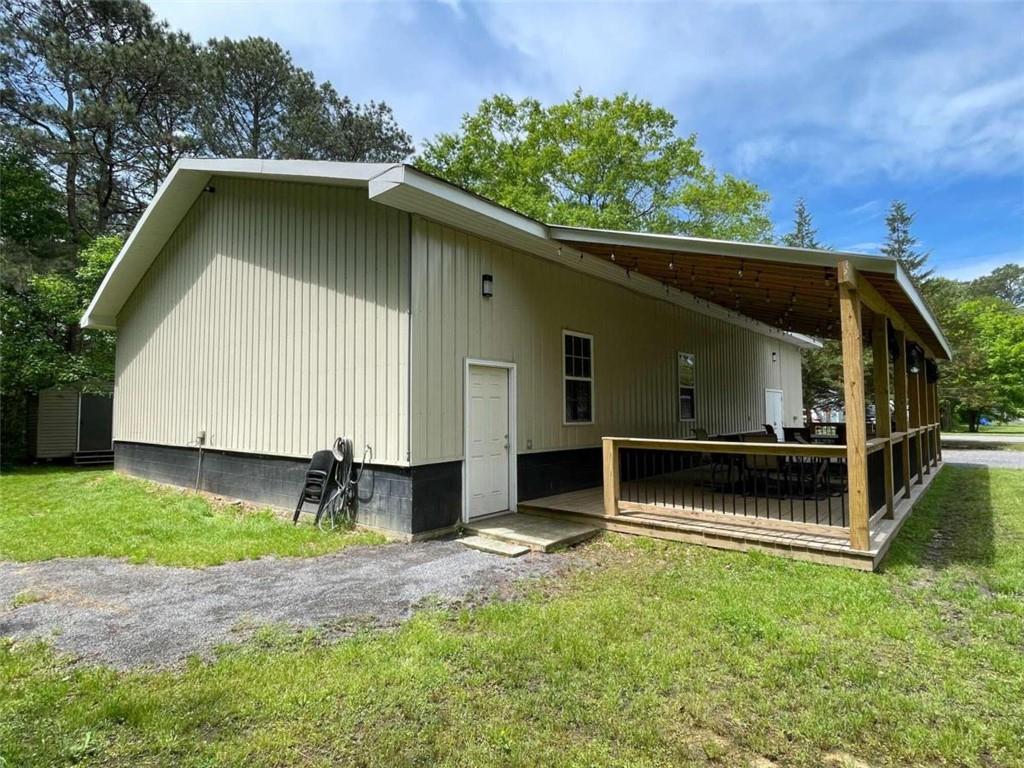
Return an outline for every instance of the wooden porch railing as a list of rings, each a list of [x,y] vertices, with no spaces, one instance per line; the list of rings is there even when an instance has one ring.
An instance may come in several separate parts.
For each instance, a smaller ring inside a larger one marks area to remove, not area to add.
[[[656,439],[627,437],[603,438],[605,515],[642,514],[739,523],[747,526],[849,537],[852,549],[870,549],[870,531],[876,521],[893,516],[898,499],[909,497],[912,483],[920,483],[938,462],[938,423],[932,423],[864,441],[862,488],[851,488],[857,477],[849,471],[850,445],[819,445],[796,443]],[[861,516],[850,501],[858,491],[866,501]],[[913,469],[904,473],[904,462]]]
[[[604,437],[604,509],[607,516],[634,513],[740,520],[743,524],[848,535],[851,550],[872,550],[871,528],[876,521],[896,516],[897,502],[910,497],[912,485],[921,483],[941,461],[937,380],[926,372],[936,356],[912,324],[847,259],[837,263],[836,276],[843,369],[843,400],[849,420],[834,432],[838,445],[788,443],[673,440],[621,437]],[[864,361],[864,339],[871,339],[873,374],[873,402],[878,415],[874,437],[868,440]],[[838,518],[832,507],[839,500]]]

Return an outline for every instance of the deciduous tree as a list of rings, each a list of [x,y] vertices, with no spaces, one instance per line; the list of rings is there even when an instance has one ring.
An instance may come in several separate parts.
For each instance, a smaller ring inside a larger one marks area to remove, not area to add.
[[[763,241],[770,239],[771,225],[766,212],[767,194],[751,183],[729,176],[721,177],[705,164],[694,135],[678,136],[676,118],[666,110],[624,93],[609,99],[577,93],[566,102],[547,106],[532,98],[516,101],[502,94],[483,101],[475,113],[464,115],[459,131],[443,133],[426,142],[417,166],[533,218],[558,224]]]
[[[1009,263],[994,270],[990,274],[976,279],[970,283],[969,290],[971,294],[979,297],[994,296],[1010,303],[1019,308],[1024,308],[1024,268],[1021,264]]]
[[[955,349],[953,360],[943,366],[941,393],[972,431],[976,431],[981,415],[1012,419],[1024,412],[1024,312],[999,298],[990,297],[969,300],[951,307],[943,315],[945,332]]]

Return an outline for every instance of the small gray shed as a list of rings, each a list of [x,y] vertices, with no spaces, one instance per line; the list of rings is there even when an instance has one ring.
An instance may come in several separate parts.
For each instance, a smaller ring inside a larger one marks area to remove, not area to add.
[[[51,388],[40,391],[30,410],[30,452],[33,458],[39,460],[51,460],[75,458],[77,463],[109,463],[112,459],[112,416],[113,400],[112,395],[86,393],[74,388]]]

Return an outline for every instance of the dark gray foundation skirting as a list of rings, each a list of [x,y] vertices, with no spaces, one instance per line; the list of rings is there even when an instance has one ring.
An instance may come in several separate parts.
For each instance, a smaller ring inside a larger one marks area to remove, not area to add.
[[[461,462],[448,462],[410,468],[368,464],[359,483],[356,517],[357,523],[404,535],[415,535],[456,525],[460,520],[461,498]],[[206,449],[203,453],[200,490],[258,504],[266,504],[290,510],[294,509],[308,464],[307,460]],[[184,487],[195,487],[198,449],[119,441],[115,443],[115,469],[135,476]]]
[[[600,447],[521,454],[517,457],[517,488],[519,501],[523,501],[602,485],[603,479],[602,452]]]
[[[457,526],[461,520],[462,461],[454,461],[410,467],[368,465],[360,481],[355,517],[358,523],[405,536],[416,536]],[[265,504],[289,510],[294,509],[308,464],[307,460],[206,449],[203,454],[200,490],[258,504]],[[600,447],[518,455],[518,497],[520,501],[597,486],[602,483],[602,460]],[[115,443],[115,468],[128,474],[182,487],[195,487],[198,449],[119,441]]]

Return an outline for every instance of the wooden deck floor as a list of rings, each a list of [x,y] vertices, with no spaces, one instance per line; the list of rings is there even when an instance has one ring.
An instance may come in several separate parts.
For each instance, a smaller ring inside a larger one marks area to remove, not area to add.
[[[696,511],[664,504],[659,507],[648,505],[639,511],[625,510],[614,516],[605,516],[602,487],[596,487],[520,502],[519,509],[524,512],[561,517],[594,524],[611,531],[677,540],[719,548],[745,551],[760,550],[793,558],[871,571],[878,568],[892,541],[919,497],[941,470],[941,465],[922,478],[922,483],[911,486],[911,496],[898,502],[894,519],[874,518],[871,524],[871,549],[855,550],[850,547],[848,528],[837,526],[818,526],[778,519]]]

